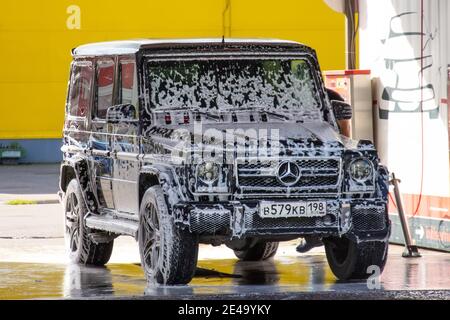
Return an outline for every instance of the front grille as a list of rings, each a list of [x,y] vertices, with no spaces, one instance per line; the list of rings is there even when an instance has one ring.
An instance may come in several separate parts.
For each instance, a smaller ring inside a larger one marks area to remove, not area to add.
[[[385,208],[383,205],[379,206],[374,206],[354,205],[352,208],[352,220],[353,228],[358,231],[376,231],[383,230],[386,226],[386,219]]]
[[[269,159],[265,160],[251,161],[244,162],[238,158],[236,166],[237,174],[237,184],[242,194],[247,194],[251,195],[256,194],[299,194],[315,194],[338,193],[340,188],[341,158],[294,158],[292,159],[287,158],[274,161]],[[300,178],[296,183],[290,186],[285,185],[277,178],[279,164],[286,161],[290,161],[295,163],[300,169]]]
[[[328,177],[306,177],[290,188],[301,188],[305,189],[308,188],[319,189],[316,187],[326,187],[326,189],[333,189],[338,182],[338,176],[332,176]],[[241,177],[239,180],[240,186],[245,188],[245,186],[251,187],[278,188],[287,188],[275,177]]]

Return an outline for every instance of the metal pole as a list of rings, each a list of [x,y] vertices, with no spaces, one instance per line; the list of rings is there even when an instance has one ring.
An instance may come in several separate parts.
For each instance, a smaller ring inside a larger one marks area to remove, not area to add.
[[[403,209],[402,200],[399,187],[400,179],[396,178],[394,173],[392,173],[392,178],[390,182],[394,187],[394,191],[395,199],[402,228],[405,241],[405,249],[401,257],[421,257],[421,256],[416,245],[414,245],[412,240],[408,222]]]
[[[354,0],[346,0],[344,3],[344,13],[346,17],[346,35],[345,39],[346,43],[346,70],[356,69],[355,60],[356,62],[355,55],[355,46],[354,42],[355,32],[355,4]]]

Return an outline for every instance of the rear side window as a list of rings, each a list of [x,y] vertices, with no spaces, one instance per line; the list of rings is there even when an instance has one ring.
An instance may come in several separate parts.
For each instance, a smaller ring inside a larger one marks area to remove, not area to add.
[[[135,62],[132,60],[124,60],[126,59],[120,61],[120,66],[119,64],[120,72],[120,81],[119,100],[121,104],[133,104],[135,107],[137,104],[137,98],[136,77],[136,73]]]
[[[73,68],[72,72],[71,85],[69,96],[69,114],[72,116],[85,117],[88,111],[90,105],[91,99],[91,91],[93,74],[93,70],[92,66],[90,62],[83,62],[81,63],[76,63]]]
[[[115,65],[114,60],[110,59],[106,59],[97,61],[97,67],[96,82],[97,86],[96,95],[96,104],[97,108],[96,117],[105,119],[107,108],[113,105],[113,93],[114,79]]]

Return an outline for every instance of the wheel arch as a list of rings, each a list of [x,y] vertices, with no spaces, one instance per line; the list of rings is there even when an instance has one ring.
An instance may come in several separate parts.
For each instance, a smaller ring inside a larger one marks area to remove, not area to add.
[[[60,170],[60,174],[59,185],[60,189],[64,192],[66,192],[68,184],[69,184],[72,179],[77,179],[76,175],[75,170],[73,166],[68,164],[62,164]]]
[[[140,173],[139,178],[138,184],[139,192],[139,204],[140,204],[145,193],[147,189],[151,187],[156,185],[160,185],[159,176],[157,172],[153,171],[145,171]]]
[[[169,165],[155,164],[156,165],[146,166],[142,167],[141,172],[139,176],[139,203],[141,203],[142,198],[146,190],[150,187],[157,185],[161,186],[162,190],[163,190],[170,209],[172,205],[184,199],[184,195],[181,190],[176,174],[174,171],[173,167]]]
[[[68,184],[71,180],[75,178],[78,182],[81,189],[81,193],[86,206],[90,212],[94,213],[98,212],[99,202],[98,203],[97,193],[95,189],[95,184],[92,179],[92,175],[88,159],[81,157],[72,158],[61,166],[60,179],[60,186],[61,190],[65,192]]]

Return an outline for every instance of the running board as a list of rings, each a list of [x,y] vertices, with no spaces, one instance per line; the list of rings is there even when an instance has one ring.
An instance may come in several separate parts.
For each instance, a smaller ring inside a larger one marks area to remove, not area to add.
[[[135,237],[137,236],[138,222],[132,220],[121,218],[114,217],[108,214],[101,215],[97,215],[91,214],[85,220],[86,226],[90,228],[120,234],[129,235]]]

